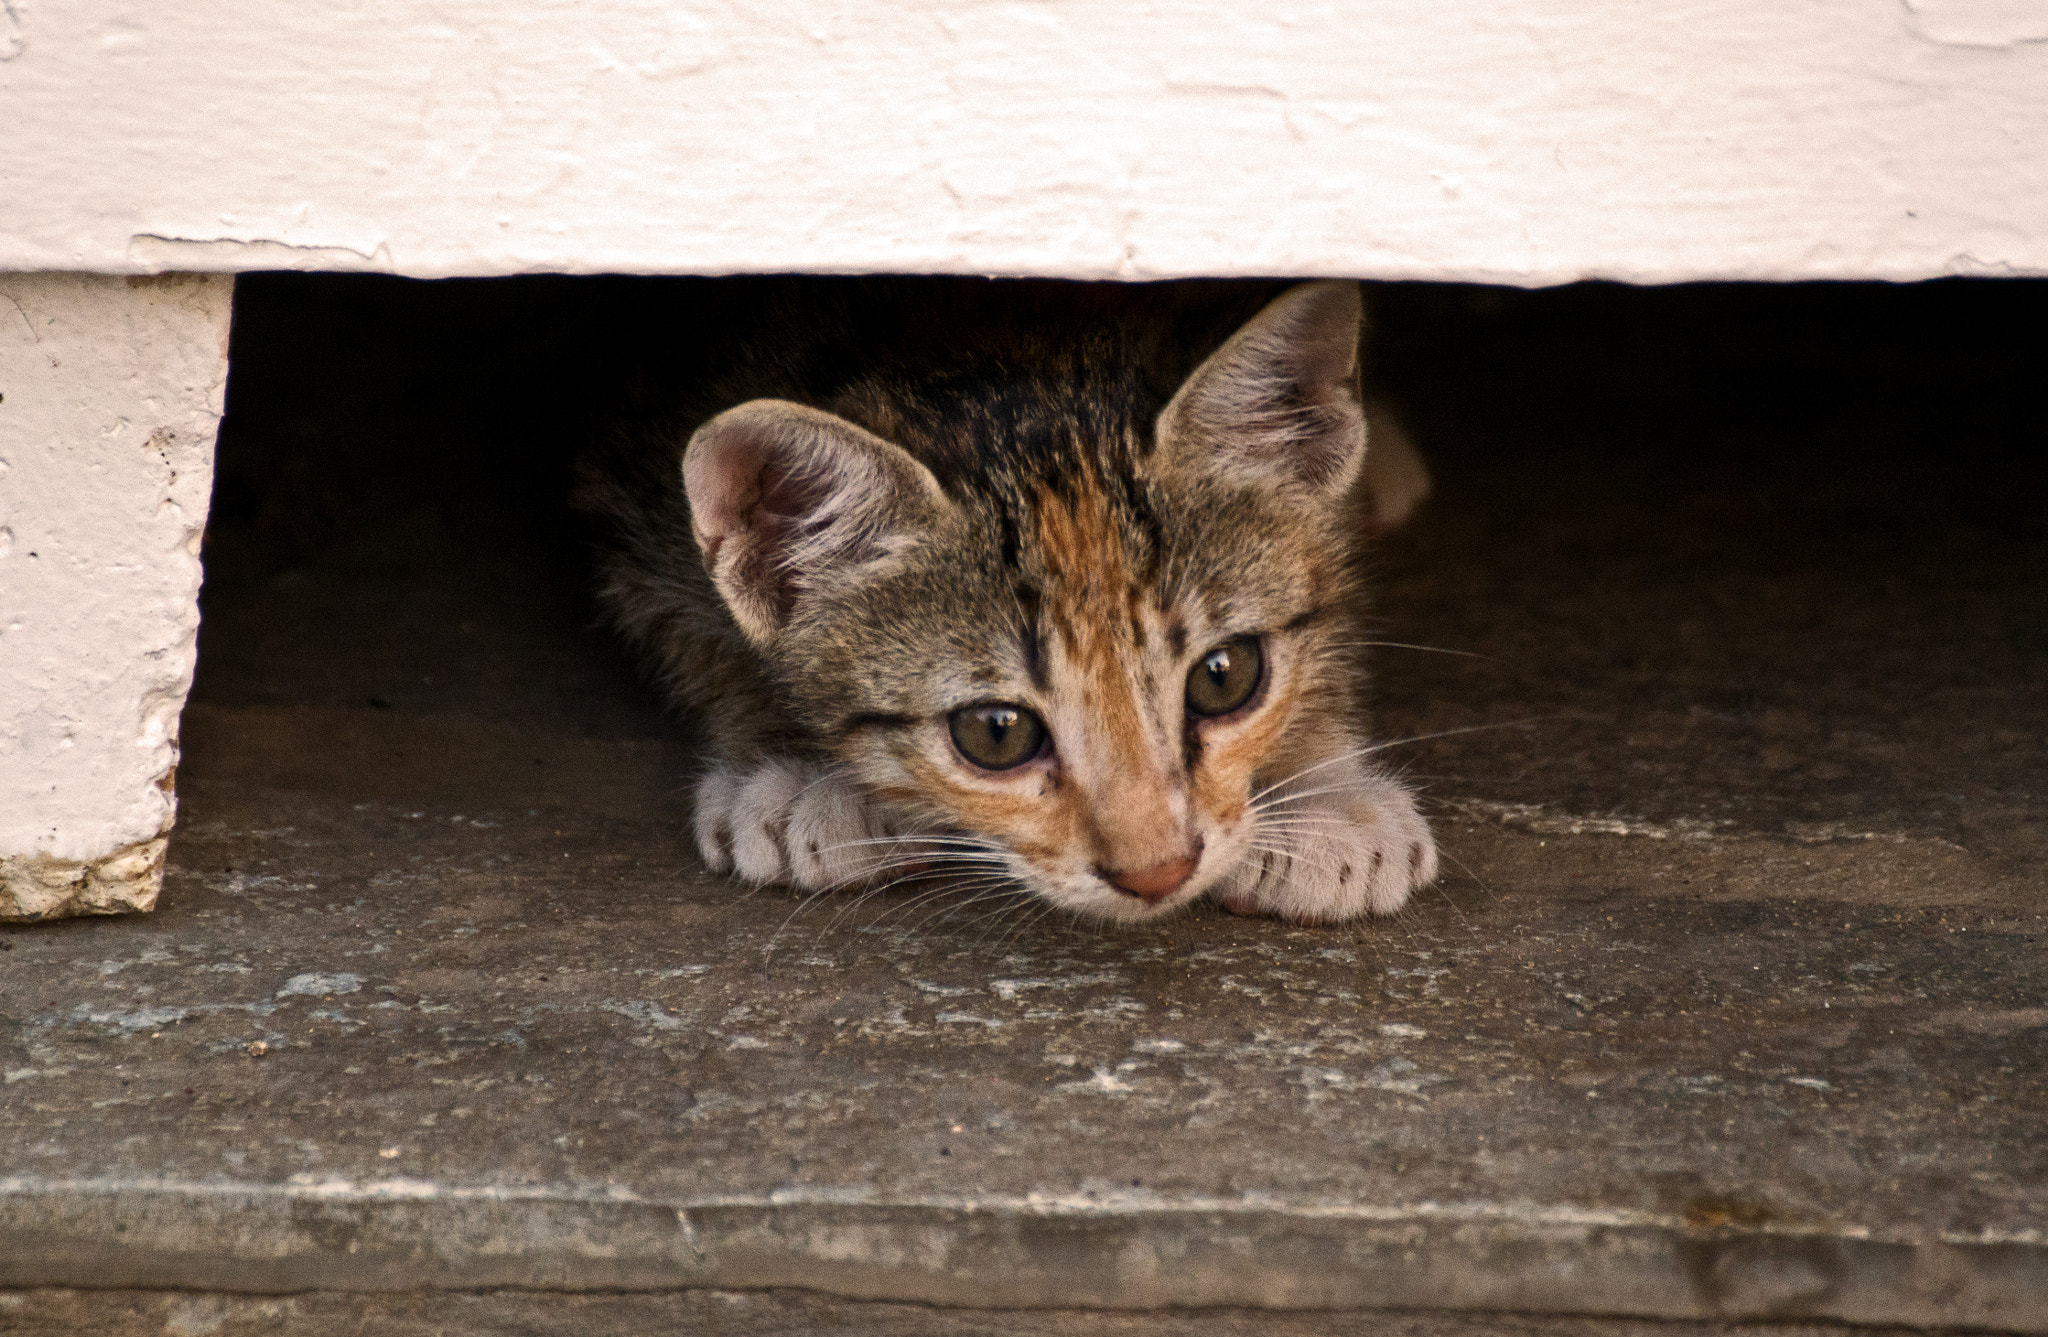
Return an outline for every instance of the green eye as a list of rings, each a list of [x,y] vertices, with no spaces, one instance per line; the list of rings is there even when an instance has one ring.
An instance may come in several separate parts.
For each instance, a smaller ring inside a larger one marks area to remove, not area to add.
[[[970,761],[986,769],[1000,771],[1014,768],[1039,757],[1048,737],[1044,724],[1034,713],[1021,707],[1005,703],[982,703],[953,711],[948,720],[951,737],[958,751]]]
[[[1189,712],[1202,717],[1221,716],[1239,708],[1253,695],[1262,678],[1262,657],[1258,640],[1254,637],[1240,637],[1208,651],[1190,670],[1186,682],[1186,699]]]

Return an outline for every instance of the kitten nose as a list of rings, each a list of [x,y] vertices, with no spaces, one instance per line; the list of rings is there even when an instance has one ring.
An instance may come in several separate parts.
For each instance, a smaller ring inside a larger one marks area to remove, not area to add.
[[[1195,856],[1163,862],[1141,869],[1119,871],[1099,870],[1102,876],[1120,890],[1136,896],[1149,903],[1166,897],[1186,883],[1197,868],[1199,850]]]

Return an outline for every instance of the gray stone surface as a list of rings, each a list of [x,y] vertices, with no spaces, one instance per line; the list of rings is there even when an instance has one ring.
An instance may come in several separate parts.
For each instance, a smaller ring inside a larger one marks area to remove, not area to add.
[[[1268,1310],[1214,1309],[1129,1313],[1065,1310],[989,1310],[845,1300],[806,1292],[709,1290],[575,1295],[529,1291],[381,1294],[319,1292],[277,1297],[167,1292],[44,1290],[0,1292],[0,1334],[17,1337],[236,1337],[277,1334],[293,1337],[445,1337],[454,1333],[488,1333],[504,1337],[586,1337],[593,1333],[710,1333],[733,1337],[852,1332],[874,1337],[1797,1337],[1848,1337],[1849,1330],[1833,1324],[1721,1324],[1499,1314],[1468,1315],[1407,1311],[1276,1313]],[[1856,1337],[1900,1337],[1917,1330],[1889,1326],[1854,1329]]]
[[[585,618],[572,561],[499,518],[390,506],[296,565],[242,572],[218,549],[163,905],[150,919],[0,929],[0,1289],[0,1328],[176,1331],[183,1305],[216,1305],[221,1329],[563,1331],[580,1323],[927,1332],[933,1312],[899,1304],[1141,1311],[1180,1306],[1432,1313],[1298,1317],[1275,1332],[1633,1332],[1623,1324],[1456,1315],[1488,1310],[1714,1321],[1803,1319],[2048,1331],[2048,914],[2042,894],[2044,535],[2029,494],[2004,475],[1950,479],[1924,543],[1889,540],[1933,501],[1909,454],[1868,452],[1850,473],[1831,438],[1699,472],[1683,420],[1644,453],[1493,420],[1418,381],[1416,417],[1444,475],[1442,500],[1380,556],[1386,637],[1489,657],[1379,652],[1383,734],[1489,727],[1409,745],[1454,872],[1397,920],[1309,931],[1206,912],[1142,931],[1075,926],[1018,900],[958,903],[937,886],[805,903],[705,876],[682,833],[689,736],[657,716]],[[948,1331],[1239,1331],[1254,1318],[1047,1315],[948,1318]],[[835,1299],[676,1292],[796,1286]],[[276,1293],[278,1299],[169,1297],[158,1290]]]

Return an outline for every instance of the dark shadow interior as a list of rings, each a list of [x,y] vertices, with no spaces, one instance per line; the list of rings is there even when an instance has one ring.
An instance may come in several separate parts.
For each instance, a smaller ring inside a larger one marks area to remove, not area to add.
[[[1375,664],[1381,733],[1394,738],[1488,725],[1398,750],[1433,800],[1513,817],[1516,806],[1685,831],[1925,835],[2040,847],[2048,709],[2048,543],[2038,385],[2048,358],[2048,283],[1950,280],[1927,284],[1705,285],[1647,290],[1599,283],[1542,291],[1421,284],[1376,285],[1375,376],[1409,422],[1438,478],[1436,499],[1379,548],[1377,610],[1384,639],[1464,653],[1384,649]],[[198,705],[302,703],[349,712],[450,713],[595,735],[680,739],[595,622],[583,539],[565,503],[569,458],[615,403],[642,349],[717,339],[717,311],[747,280],[543,278],[445,282],[281,274],[241,280],[207,561]]]

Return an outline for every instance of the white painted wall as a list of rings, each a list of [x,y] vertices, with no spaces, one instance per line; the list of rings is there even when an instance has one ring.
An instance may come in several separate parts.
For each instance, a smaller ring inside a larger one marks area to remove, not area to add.
[[[790,0],[776,5],[683,0],[371,0],[333,6],[221,0],[8,0],[0,24],[0,269],[126,272],[284,267],[381,269],[422,276],[532,271],[906,270],[1138,277],[1256,272],[1556,282],[1594,274],[1636,280],[2048,273],[2048,0],[1525,0],[1443,4],[1329,0]]]
[[[195,276],[152,278],[0,274],[0,921],[149,908],[157,896],[172,808],[178,720],[194,666],[200,541],[210,491],[213,445],[225,384],[231,279]]]

